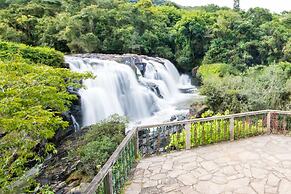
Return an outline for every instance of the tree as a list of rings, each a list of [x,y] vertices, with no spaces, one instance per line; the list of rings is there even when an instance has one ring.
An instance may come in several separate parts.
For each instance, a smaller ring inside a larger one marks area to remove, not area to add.
[[[234,0],[234,4],[233,8],[236,10],[239,10],[240,8],[240,1],[238,0]]]
[[[211,15],[200,11],[190,13],[186,15],[176,24],[175,28],[175,32],[177,52],[176,54],[177,60],[184,69],[189,70],[201,63],[202,60],[208,48],[210,39],[210,35],[209,26],[211,26],[213,21]]]
[[[68,126],[68,122],[64,121],[61,116],[62,112],[68,111],[73,100],[77,98],[75,95],[68,93],[67,88],[70,87],[81,88],[80,80],[92,76],[72,72],[68,69],[51,67],[47,65],[40,65],[41,61],[51,65],[55,64],[53,56],[57,53],[44,48],[33,48],[14,44],[9,45],[0,43],[1,50],[0,67],[0,142],[0,183],[1,193],[6,193],[13,188],[13,183],[17,182],[24,173],[35,165],[42,161],[47,155],[56,152],[55,145],[51,141],[58,129],[63,129]],[[41,53],[41,49],[46,53]],[[15,54],[11,53],[15,50]],[[31,185],[24,185],[28,187]]]

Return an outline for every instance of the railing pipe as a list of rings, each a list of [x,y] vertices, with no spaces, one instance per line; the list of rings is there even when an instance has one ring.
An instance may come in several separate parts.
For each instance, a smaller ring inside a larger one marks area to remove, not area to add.
[[[134,147],[135,158],[138,158],[139,156],[139,142],[138,131],[136,128],[134,135],[135,136]]]

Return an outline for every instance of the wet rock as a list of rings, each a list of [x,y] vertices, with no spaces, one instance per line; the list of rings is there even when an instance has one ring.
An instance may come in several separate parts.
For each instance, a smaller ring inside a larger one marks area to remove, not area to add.
[[[188,118],[188,115],[186,114],[181,114],[177,115],[172,115],[170,119],[171,123],[173,121],[180,121],[184,120]]]
[[[69,69],[70,67],[69,63],[64,63],[64,66],[62,67]]]
[[[61,190],[61,189],[66,187],[67,186],[66,182],[61,182],[55,186],[55,190]]]
[[[72,177],[78,166],[80,162],[77,158],[68,156],[71,150],[76,150],[78,143],[77,144],[78,139],[86,133],[87,129],[85,128],[78,133],[74,133],[64,138],[58,145],[57,149],[58,153],[50,158],[46,159],[41,168],[39,174],[36,179],[42,185],[50,185],[54,192],[59,193],[66,193],[71,189],[78,186],[83,177],[79,176]],[[70,183],[75,182],[74,185]]]
[[[186,115],[178,115],[177,117],[177,121],[181,121],[186,119]]]
[[[175,116],[174,114],[172,117],[171,115],[170,121],[175,121],[177,118],[176,114]]]
[[[202,114],[209,110],[209,107],[207,105],[203,105],[200,109],[199,108],[196,114],[196,118],[201,118]]]
[[[194,104],[192,104],[189,110],[189,115],[190,117],[201,118],[202,114],[208,110],[209,110],[209,107],[206,105],[198,103],[198,104],[196,103]]]
[[[146,86],[154,92],[159,98],[163,98],[163,96],[162,96],[159,88],[156,84],[152,83],[147,83],[147,85]]]

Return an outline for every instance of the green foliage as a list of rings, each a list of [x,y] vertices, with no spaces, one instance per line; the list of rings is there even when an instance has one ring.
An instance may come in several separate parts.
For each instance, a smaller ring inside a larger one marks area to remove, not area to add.
[[[112,142],[110,138],[105,136],[103,138],[90,142],[83,147],[80,148],[80,154],[82,166],[82,170],[87,174],[94,176],[97,171],[101,168],[104,163],[110,156],[114,151],[116,148],[118,144],[117,143],[119,142]]]
[[[263,119],[257,118],[254,121],[246,119],[244,120],[235,120],[234,137],[235,140],[248,137],[264,134],[267,131],[263,124]]]
[[[210,28],[214,21],[213,17],[209,13],[202,11],[195,11],[184,14],[180,21],[177,22],[174,29],[176,31],[175,33],[177,49],[176,55],[177,59],[184,68],[184,69],[191,70],[195,64],[196,67],[200,63],[204,56],[208,48],[210,40]]]
[[[170,3],[165,3],[161,0],[152,1],[144,0],[134,3],[123,0],[0,0],[0,143],[0,187],[7,190],[30,168],[49,154],[56,152],[54,145],[50,143],[57,129],[64,128],[69,124],[61,119],[60,114],[68,109],[75,96],[66,92],[69,86],[80,88],[79,80],[91,76],[78,74],[57,67],[65,67],[62,53],[46,47],[33,47],[4,41],[22,42],[30,45],[49,46],[61,51],[69,53],[97,52],[102,53],[133,53],[164,57],[174,61],[181,70],[190,71],[195,67],[200,66],[198,73],[204,84],[200,92],[207,96],[207,103],[214,112],[223,112],[227,110],[234,112],[263,109],[291,109],[291,73],[290,12],[279,14],[272,14],[267,9],[256,8],[245,11],[240,11],[217,7],[213,5],[198,7],[194,9],[182,9]],[[80,172],[91,176],[97,172],[124,137],[124,121],[114,118],[88,128],[89,132],[80,142],[80,146],[74,154],[81,162],[79,168]],[[207,144],[229,139],[229,135],[223,130],[230,124],[225,121],[216,121],[211,123],[198,123],[191,126],[191,140],[192,146]],[[124,156],[119,159],[113,169],[117,187],[125,176],[122,169],[126,168],[124,161],[131,161]],[[243,128],[241,121],[236,121],[235,137],[240,138],[257,133],[253,127]],[[185,131],[171,135],[171,146],[178,148],[185,148]],[[28,183],[27,190],[29,190],[32,183]]]
[[[46,194],[54,194],[54,193],[51,187],[47,185],[46,185],[43,187],[42,188],[39,192],[39,193]]]
[[[125,184],[128,177],[135,161],[135,151],[134,153],[135,145],[134,138],[131,139],[131,140],[123,150],[120,154],[116,162],[113,166],[112,170],[113,176],[113,187],[114,193],[122,193],[122,191],[124,188],[124,184]]]
[[[221,69],[214,68],[210,65],[203,65],[201,71],[199,71],[202,76],[203,85],[200,92],[207,97],[207,103],[210,107],[210,108],[216,112],[222,112],[229,109],[232,112],[241,112],[251,110],[274,109],[290,109],[291,95],[290,88],[291,64],[286,62],[283,62],[265,67],[261,66],[250,68],[244,73],[239,75],[222,74]]]
[[[121,142],[125,136],[124,132],[126,127],[127,122],[125,118],[117,116],[118,115],[113,115],[113,116],[101,122],[91,126],[83,130],[88,130],[85,135],[79,140],[79,144],[78,148],[70,153],[69,154],[70,157],[77,158],[80,160],[80,163],[77,170],[90,176],[93,177],[107,160],[115,150]]]
[[[239,74],[239,71],[232,66],[228,64],[219,63],[217,64],[204,64],[200,66],[198,70],[197,75],[198,76],[202,79],[206,79],[210,77],[214,77],[216,76],[223,77],[227,75],[234,75]]]
[[[32,47],[22,44],[13,43],[9,42],[0,42],[0,60],[5,61],[17,60],[17,58],[19,58],[23,59],[27,62],[29,63],[42,64],[55,67],[65,67],[64,62],[64,56],[62,53],[51,48],[45,47]]]
[[[182,131],[182,132],[175,133],[170,135],[170,142],[168,146],[167,145],[166,149],[172,148],[179,149],[184,149],[186,146],[186,132],[184,128]]]
[[[203,122],[199,122],[191,124],[190,135],[191,147],[195,147],[203,145],[206,145],[223,141],[227,141],[230,140],[230,135],[229,128],[230,124],[229,120],[213,120],[215,121]],[[234,138],[235,140],[252,136],[263,134],[267,131],[263,126],[263,120],[259,118],[254,118],[253,120],[241,119],[235,119],[234,126]],[[166,149],[172,148],[177,149],[184,149],[186,146],[186,132],[183,128],[182,132],[178,132],[170,135],[170,142]]]
[[[287,43],[286,46],[285,46],[283,51],[284,55],[284,59],[282,59],[290,63],[291,63],[291,38],[290,38]]]
[[[234,12],[229,10],[225,11],[218,11],[216,22],[213,26],[213,37],[209,49],[205,55],[204,63],[208,64],[220,62],[230,64],[237,67],[241,70],[243,70],[248,66],[252,66],[260,64],[268,64],[282,60],[284,47],[287,43],[290,32],[290,29],[283,24],[284,18],[287,16],[283,15],[278,17],[278,15],[273,15],[267,10],[259,8],[251,9],[246,12]]]
[[[113,153],[125,137],[125,133],[126,126],[128,121],[123,117],[116,115],[114,115],[101,122],[91,126],[85,128],[82,130],[86,131],[85,135],[78,139],[78,145],[75,145],[76,149],[69,152],[69,159],[76,161],[80,161],[74,174],[82,174],[83,177],[88,176],[90,181],[98,172],[105,163]],[[113,189],[114,193],[120,193],[121,190],[128,176],[133,164],[135,160],[135,151],[134,153],[135,145],[135,140],[131,139],[124,147],[120,152],[112,168],[113,182]],[[104,184],[100,184],[96,192],[97,193],[104,193]]]
[[[290,12],[279,14],[272,14],[268,10],[260,8],[254,8],[247,11],[240,11],[223,8],[213,5],[197,7],[192,9],[182,9],[169,2],[144,0],[132,3],[126,0],[66,0],[62,1],[56,0],[43,1],[37,0],[21,1],[7,2],[0,10],[0,39],[10,41],[22,42],[31,45],[49,46],[61,51],[69,53],[95,52],[102,53],[136,53],[163,57],[173,60],[183,71],[189,71],[194,67],[204,64],[223,63],[231,65],[242,71],[251,66],[268,64],[281,61],[290,61],[290,29],[289,24]]]
[[[91,77],[90,75],[85,75],[71,72],[70,70],[52,67],[40,64],[35,64],[32,62],[43,62],[51,65],[59,56],[54,56],[50,49],[32,48],[26,46],[1,42],[0,53],[5,55],[1,55],[0,62],[0,154],[0,186],[3,192],[9,190],[14,189],[14,185],[25,172],[36,164],[40,162],[49,154],[56,152],[55,146],[49,141],[54,137],[55,133],[58,129],[63,129],[69,125],[61,117],[61,113],[69,110],[72,100],[77,98],[76,96],[68,93],[66,88],[70,87],[81,88],[80,80]],[[50,51],[51,53],[47,53],[44,51]],[[30,187],[30,185],[25,186]]]

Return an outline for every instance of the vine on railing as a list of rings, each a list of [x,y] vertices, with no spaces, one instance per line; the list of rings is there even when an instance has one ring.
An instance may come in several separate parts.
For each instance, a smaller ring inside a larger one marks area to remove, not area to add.
[[[230,140],[229,127],[229,120],[221,119],[219,120],[215,120],[211,121],[203,122],[192,123],[191,126],[190,130],[191,136],[191,147],[195,147],[208,144],[216,143],[218,142]]]
[[[86,193],[93,193],[102,194],[107,193],[114,194],[118,194],[122,191],[123,186],[126,181],[136,159],[138,154],[137,141],[136,130],[132,130],[126,137],[118,147],[97,175],[93,180],[85,192]]]
[[[191,137],[190,135],[191,146],[189,147],[194,147],[230,140],[230,119],[219,119],[217,120],[191,123],[190,131]],[[251,117],[242,117],[234,119],[234,138],[235,140],[247,137],[263,134],[267,132],[266,127],[267,125],[263,126],[264,118],[266,118],[266,115],[254,115]],[[177,132],[170,135],[170,142],[167,148],[178,149],[186,149],[186,129],[184,128],[181,132]]]
[[[128,143],[124,149],[120,154],[120,156],[116,162],[113,166],[112,176],[113,182],[113,193],[116,194],[120,193],[120,191],[122,188],[127,179],[131,169],[134,163],[135,159],[135,146],[133,141],[134,139],[133,137],[129,143]]]
[[[291,130],[291,115],[289,114],[284,114],[281,112],[274,112],[271,117],[271,121],[270,125],[271,125],[272,132],[277,132],[286,133],[291,132],[288,130]]]
[[[260,135],[264,134],[270,131],[267,130],[267,115],[265,114],[261,114],[263,115],[255,115],[251,117],[245,117],[237,118],[235,121],[234,134],[234,138],[235,140],[248,137]]]

